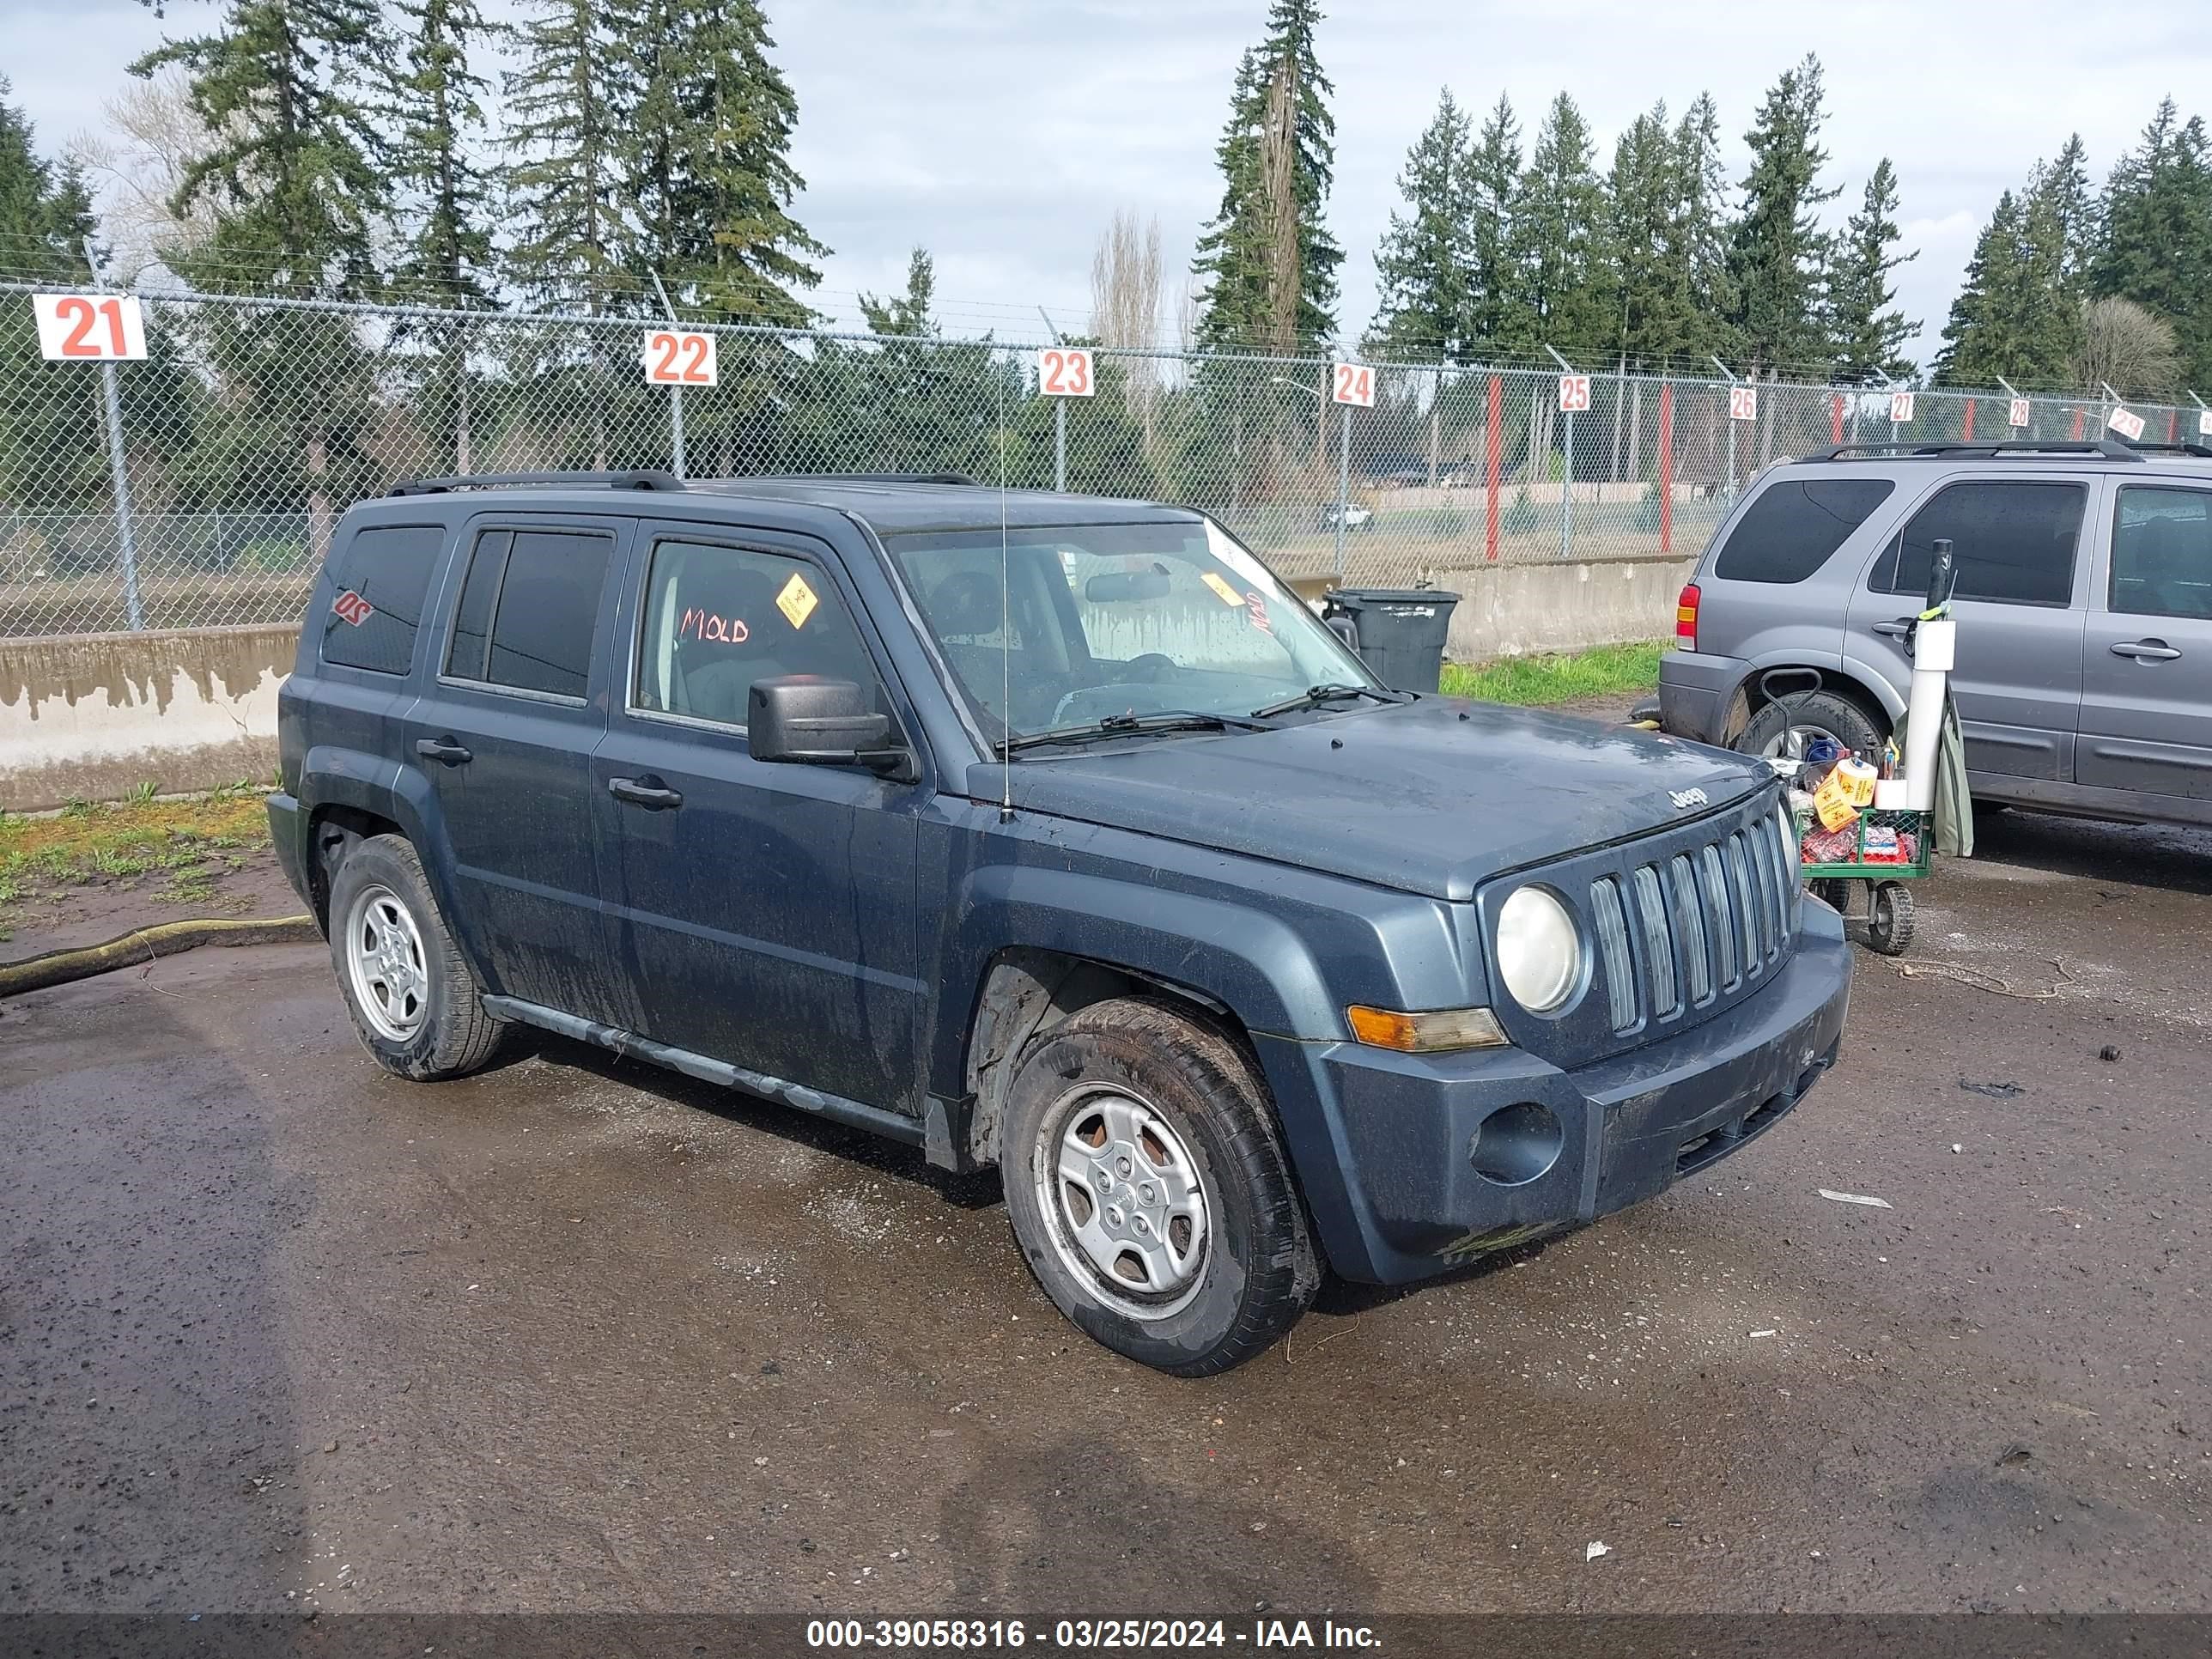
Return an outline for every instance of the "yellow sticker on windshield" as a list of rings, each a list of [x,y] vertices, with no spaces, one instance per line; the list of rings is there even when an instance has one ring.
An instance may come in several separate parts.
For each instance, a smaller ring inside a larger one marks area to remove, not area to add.
[[[802,627],[818,605],[817,597],[800,575],[795,572],[777,596],[775,603],[795,629]]]
[[[1242,607],[1245,603],[1244,597],[1229,582],[1218,574],[1211,571],[1202,574],[1202,580],[1224,604],[1232,607]]]

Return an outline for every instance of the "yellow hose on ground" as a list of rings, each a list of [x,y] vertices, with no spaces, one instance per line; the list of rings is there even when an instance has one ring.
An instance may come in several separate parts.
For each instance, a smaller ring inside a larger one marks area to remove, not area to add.
[[[216,943],[231,945],[316,942],[322,937],[311,915],[270,920],[197,919],[172,921],[139,929],[96,945],[50,951],[13,963],[0,963],[0,999],[42,989]]]

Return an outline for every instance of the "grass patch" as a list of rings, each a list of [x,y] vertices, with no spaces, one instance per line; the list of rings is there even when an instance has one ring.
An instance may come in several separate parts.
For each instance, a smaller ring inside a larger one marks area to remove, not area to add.
[[[1656,687],[1663,641],[1645,641],[1599,647],[1581,653],[1515,658],[1477,666],[1448,664],[1443,667],[1441,689],[1444,695],[1515,705],[1545,705],[1650,690]]]
[[[192,902],[210,892],[208,884],[224,866],[239,867],[234,850],[266,847],[270,839],[265,811],[258,789],[243,784],[204,796],[160,800],[146,787],[123,801],[101,805],[74,801],[58,815],[38,818],[0,814],[0,942],[8,939],[21,919],[12,912],[50,888],[106,879],[129,879],[158,872],[169,874],[164,902]]]

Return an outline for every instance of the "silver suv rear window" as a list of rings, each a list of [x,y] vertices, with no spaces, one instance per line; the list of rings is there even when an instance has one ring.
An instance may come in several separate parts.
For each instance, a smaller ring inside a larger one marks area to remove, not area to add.
[[[1720,579],[1775,584],[1800,583],[1814,574],[1894,490],[1894,482],[1881,478],[1788,479],[1775,481],[1753,501],[1719,551],[1712,573]]]

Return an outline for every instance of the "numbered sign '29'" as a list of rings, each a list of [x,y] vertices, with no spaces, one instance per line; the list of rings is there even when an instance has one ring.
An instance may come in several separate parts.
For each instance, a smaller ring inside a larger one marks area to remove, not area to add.
[[[678,386],[712,386],[719,384],[715,337],[709,333],[671,329],[650,331],[645,337],[643,360],[647,378],[652,384]]]
[[[148,356],[142,309],[138,299],[127,295],[94,294],[32,296],[40,355],[48,361],[137,361]]]
[[[1055,347],[1041,349],[1037,355],[1037,374],[1040,394],[1053,397],[1089,397],[1095,393],[1096,385],[1091,351],[1084,349]]]
[[[1374,370],[1371,366],[1349,363],[1337,363],[1334,365],[1333,395],[1334,402],[1370,408],[1375,401]]]

